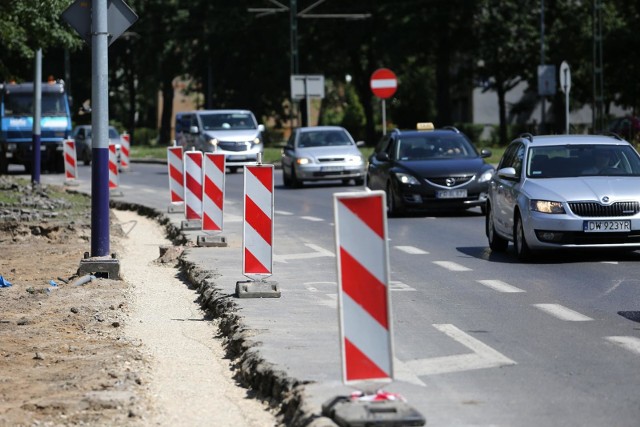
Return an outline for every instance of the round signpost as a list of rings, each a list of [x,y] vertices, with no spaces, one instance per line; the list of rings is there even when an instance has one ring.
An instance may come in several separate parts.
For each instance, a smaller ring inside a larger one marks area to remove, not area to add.
[[[569,98],[569,94],[571,86],[571,77],[570,68],[567,62],[563,61],[560,67],[559,80],[560,78],[560,86],[561,90],[565,93],[565,102],[566,124],[566,133],[569,134]]]
[[[397,89],[397,78],[394,72],[386,68],[380,68],[373,73],[370,80],[370,86],[374,95],[381,99],[382,105],[382,115],[383,135],[386,134],[386,108],[385,99],[386,99],[394,95]]]

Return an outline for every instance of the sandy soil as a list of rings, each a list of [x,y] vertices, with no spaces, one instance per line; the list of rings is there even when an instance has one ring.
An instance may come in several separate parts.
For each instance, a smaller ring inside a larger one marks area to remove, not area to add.
[[[273,426],[279,424],[269,408],[235,382],[232,362],[225,357],[223,337],[219,337],[215,323],[207,319],[195,301],[196,293],[188,287],[174,263],[164,264],[157,262],[159,246],[168,244],[159,225],[132,212],[113,212],[111,232],[111,250],[119,255],[123,280],[99,279],[77,286],[75,275],[84,252],[90,250],[90,231],[86,215],[67,219],[8,221],[0,222],[0,275],[13,286],[0,288],[0,426],[257,426]]]

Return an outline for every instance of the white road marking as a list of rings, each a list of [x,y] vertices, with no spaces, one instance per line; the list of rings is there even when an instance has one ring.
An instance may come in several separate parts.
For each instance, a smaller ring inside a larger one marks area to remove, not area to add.
[[[143,188],[142,191],[146,193],[154,194],[157,193],[157,190],[148,188]],[[127,188],[123,186],[122,188]]]
[[[433,261],[433,263],[438,265],[451,271],[471,271],[471,269],[463,266],[454,262],[448,261]]]
[[[286,211],[275,210],[274,213],[278,215],[289,216],[293,215],[293,213]]]
[[[505,366],[510,365],[514,365],[517,363],[478,340],[465,333],[453,325],[449,324],[434,324],[433,326],[450,337],[471,350],[472,353],[415,360],[405,362],[405,365],[416,375],[430,375],[456,372]]]
[[[589,317],[570,309],[558,304],[534,304],[533,306],[561,320],[568,321],[592,321],[593,319]]]
[[[614,343],[630,351],[640,355],[640,338],[628,336],[611,336],[609,337],[605,337],[605,339]]]
[[[224,213],[224,222],[241,222],[243,221],[243,217],[242,216]]]
[[[318,222],[325,221],[321,218],[310,216],[302,216],[299,218],[306,220],[314,222]]]
[[[478,280],[479,283],[492,289],[500,292],[511,293],[526,292],[526,291],[508,284],[502,281],[498,280]]]
[[[421,249],[411,246],[395,246],[395,248],[408,254],[414,254],[418,255],[425,254],[429,254],[429,252],[427,252]]]
[[[308,243],[304,245],[315,251],[314,252],[279,255],[274,254],[273,257],[274,262],[279,262],[286,263],[290,260],[295,260],[308,259],[322,257],[335,257],[334,253],[319,246],[312,244]]]
[[[416,289],[400,281],[390,281],[389,286],[390,291],[417,291]]]

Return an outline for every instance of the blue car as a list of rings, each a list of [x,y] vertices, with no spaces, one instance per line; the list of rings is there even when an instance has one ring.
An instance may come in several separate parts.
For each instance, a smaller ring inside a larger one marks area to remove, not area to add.
[[[369,159],[367,174],[367,186],[372,189],[384,190],[386,194],[388,215],[392,216],[414,211],[421,212],[439,210],[451,211],[479,207],[484,214],[489,183],[495,169],[483,159],[491,156],[490,150],[484,148],[479,152],[465,135],[454,127],[435,129],[432,123],[419,123],[416,130],[393,130],[382,138]]]

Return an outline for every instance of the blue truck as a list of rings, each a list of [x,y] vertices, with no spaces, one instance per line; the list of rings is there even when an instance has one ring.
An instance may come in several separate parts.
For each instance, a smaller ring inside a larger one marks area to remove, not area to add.
[[[32,159],[34,83],[30,82],[24,83],[8,83],[0,84],[0,174],[7,173],[9,164],[16,164],[23,165],[27,173],[31,173],[32,165]],[[63,80],[45,82],[42,84],[41,103],[41,161],[42,169],[52,172],[64,172],[63,140],[71,135],[72,124],[68,97]]]

